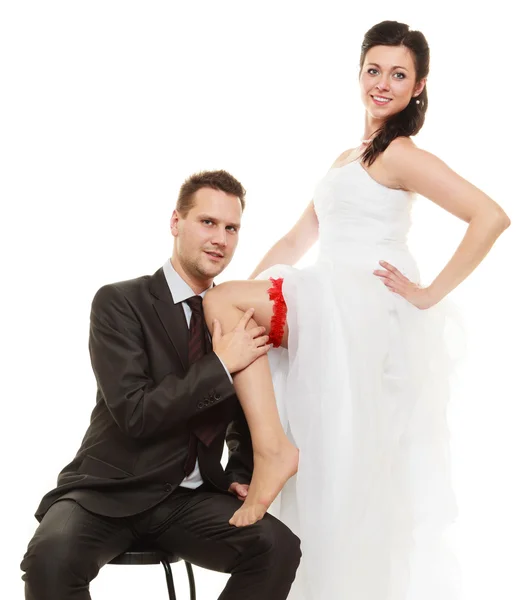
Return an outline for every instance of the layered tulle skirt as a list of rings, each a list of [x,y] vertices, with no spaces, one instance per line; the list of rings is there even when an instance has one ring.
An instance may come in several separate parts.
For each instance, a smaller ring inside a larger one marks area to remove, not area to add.
[[[337,261],[318,260],[315,265],[302,269],[278,265],[262,273],[258,278],[283,277],[282,287],[287,309],[288,349],[272,349],[269,355],[277,401],[283,425],[300,450],[299,473],[289,481],[271,510],[301,538],[303,557],[290,597],[295,600],[451,600],[456,597],[456,564],[445,542],[444,533],[457,514],[450,482],[449,441],[446,412],[453,361],[448,341],[458,325],[446,303],[422,311],[389,290],[372,273],[378,262],[361,253],[356,260]],[[404,254],[387,258],[416,282],[418,276],[413,262]]]

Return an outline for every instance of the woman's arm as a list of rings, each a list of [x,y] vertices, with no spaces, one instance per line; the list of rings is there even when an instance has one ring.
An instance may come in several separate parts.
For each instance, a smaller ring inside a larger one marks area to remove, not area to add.
[[[486,194],[453,171],[437,157],[416,147],[409,138],[399,138],[394,140],[382,156],[382,162],[384,167],[403,189],[413,191],[431,200],[452,214],[468,223],[468,227],[460,244],[450,260],[426,290],[431,306],[437,303],[469,276],[485,257],[499,236],[510,224],[510,220],[502,208]]]
[[[276,264],[282,264],[293,265],[305,254],[318,238],[318,222],[313,203],[312,200],[300,218],[291,230],[276,243],[272,247],[266,254],[248,278],[253,279],[260,273],[266,269]]]
[[[294,227],[269,250],[248,278],[253,280],[257,275],[273,265],[279,264],[294,265],[313,245],[317,241],[319,233],[319,224],[312,200]],[[352,153],[354,153],[354,149],[348,149],[339,155],[332,165],[332,167],[338,166],[344,161],[348,160]]]

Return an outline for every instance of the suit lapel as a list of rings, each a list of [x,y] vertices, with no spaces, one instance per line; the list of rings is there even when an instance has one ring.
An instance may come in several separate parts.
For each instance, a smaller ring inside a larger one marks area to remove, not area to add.
[[[181,303],[174,304],[171,294],[162,269],[159,269],[152,277],[150,290],[153,295],[153,306],[167,334],[179,357],[184,369],[188,369],[188,354],[189,332],[185,314]]]

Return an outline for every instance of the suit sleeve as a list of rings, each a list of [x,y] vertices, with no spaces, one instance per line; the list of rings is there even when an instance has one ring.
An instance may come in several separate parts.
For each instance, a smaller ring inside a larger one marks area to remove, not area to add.
[[[124,294],[113,284],[100,289],[93,300],[90,321],[89,349],[92,365],[99,389],[112,416],[121,430],[132,438],[148,438],[174,429],[186,424],[190,419],[232,396],[235,392],[223,366],[215,353],[209,353],[192,365],[185,375],[169,374],[156,385],[151,378],[143,333],[140,321]]]
[[[245,484],[249,484],[251,480],[253,471],[253,451],[251,438],[249,428],[245,417],[242,408],[238,405],[236,417],[228,426],[226,437],[226,441],[229,452],[229,456],[225,471],[226,475],[231,483],[236,482]]]

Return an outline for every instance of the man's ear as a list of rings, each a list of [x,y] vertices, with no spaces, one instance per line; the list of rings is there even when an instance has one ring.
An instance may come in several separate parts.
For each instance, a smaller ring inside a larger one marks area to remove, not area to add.
[[[177,237],[178,233],[178,225],[180,218],[180,216],[177,210],[174,210],[171,216],[170,223],[170,228],[171,234],[175,237]]]

